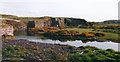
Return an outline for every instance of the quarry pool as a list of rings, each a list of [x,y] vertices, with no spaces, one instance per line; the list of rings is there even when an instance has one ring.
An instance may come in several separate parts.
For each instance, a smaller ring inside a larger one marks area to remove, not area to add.
[[[92,41],[89,41],[85,43],[84,44],[81,40],[69,41],[70,40],[63,42],[62,42],[58,40],[53,40],[46,38],[43,36],[30,36],[26,35],[26,32],[22,31],[18,32],[15,32],[15,36],[16,40],[21,39],[26,39],[30,41],[36,42],[47,43],[54,44],[58,44],[69,45],[77,47],[82,46],[94,46],[101,49],[105,50],[106,49],[112,49],[116,51],[118,51],[119,48],[118,48],[120,45],[120,43],[116,43],[111,41],[100,42],[94,41],[90,42]]]

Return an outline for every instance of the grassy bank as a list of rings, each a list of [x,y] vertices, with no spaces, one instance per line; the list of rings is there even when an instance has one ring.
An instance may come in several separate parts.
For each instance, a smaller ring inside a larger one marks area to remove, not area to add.
[[[42,35],[49,38],[49,39],[56,40],[64,41],[71,40],[75,41],[76,40],[82,40],[83,42],[90,41],[94,41],[97,39],[94,37],[105,36],[105,34],[100,32],[86,32],[85,33],[86,29],[80,31],[79,29],[77,32],[77,29],[73,30],[64,29],[60,29],[57,27],[37,27],[35,28],[30,28],[28,31],[29,34],[33,35],[38,34],[38,35]],[[93,29],[89,30],[90,31]],[[79,33],[80,32],[82,33]],[[44,34],[41,34],[42,33]]]
[[[89,32],[95,29],[82,28],[66,28],[66,30],[74,30],[80,32],[78,33]]]
[[[100,37],[97,38],[100,39],[105,39],[110,40],[116,42],[120,42],[119,39],[120,41],[118,34],[114,33],[106,33],[105,31],[106,36]]]
[[[118,36],[119,38],[118,33],[111,32],[107,31],[109,32],[104,32],[103,29],[97,29],[97,30],[86,28],[65,28],[68,30],[75,30],[79,32],[79,33],[86,32],[102,32],[106,34],[107,35],[100,37],[96,37],[101,40],[104,39],[113,41],[118,42],[119,42],[120,38],[119,40]],[[106,30],[105,28],[104,30]],[[115,31],[117,31],[116,29]],[[108,29],[107,28],[107,30],[108,30]]]
[[[120,24],[93,24],[93,26],[99,27],[104,26],[119,26]]]
[[[41,27],[35,27],[37,28],[32,28],[29,30],[30,34],[37,34],[41,35],[42,32],[44,36],[54,40],[60,40],[58,39],[65,40],[81,40],[88,41],[92,41],[96,40],[101,41],[109,40],[115,42],[119,42],[118,33],[119,35],[119,30],[115,29],[99,29],[85,28],[68,28],[60,29],[56,27],[49,27],[45,28]]]

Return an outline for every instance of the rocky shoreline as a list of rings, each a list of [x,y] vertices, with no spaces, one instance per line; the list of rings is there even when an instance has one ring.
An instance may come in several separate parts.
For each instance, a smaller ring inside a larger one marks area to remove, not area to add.
[[[101,61],[106,61],[104,62],[111,61],[120,61],[120,52],[117,52],[111,49],[104,50],[96,48],[97,47],[88,46],[82,47],[84,46],[78,47],[71,46],[67,45],[53,44],[44,43],[36,42],[34,42],[22,39],[18,40],[11,40],[3,39],[2,42],[2,51],[3,61],[6,60],[26,60],[30,61],[32,60],[39,61],[50,60],[55,61],[53,60],[72,61],[94,61],[92,62]]]
[[[21,46],[27,48],[37,47],[42,49],[45,48],[55,48],[56,49],[61,48],[62,45],[64,47],[68,45],[53,44],[44,43],[36,42],[29,41],[24,39],[16,40],[11,40],[3,39],[2,42],[2,48],[4,49],[8,47],[9,46]]]
[[[48,59],[53,60],[55,59],[53,58],[47,58],[46,55],[47,56],[51,55],[52,56],[54,57],[54,54],[55,54],[60,53],[60,55],[63,55],[65,53],[70,53],[68,46],[69,45],[52,44],[43,43],[37,42],[33,42],[26,40],[22,39],[18,40],[9,40],[3,39],[2,42],[2,48],[4,51],[7,47],[12,46],[16,47],[17,46],[21,46],[23,48],[28,49],[30,49],[28,50],[33,49],[34,52],[34,47],[36,49],[37,48],[41,51],[42,51],[41,55],[43,55],[40,57],[43,57],[44,55],[45,57],[41,59],[37,58],[39,57],[33,53],[32,52],[33,56],[30,57],[26,56],[24,56],[28,58],[26,59],[25,57],[23,60],[50,60]],[[50,50],[53,49],[51,50],[55,53],[53,54],[51,53],[45,53],[43,52],[48,51],[49,48]],[[11,60],[11,59],[3,55],[3,60]],[[67,54],[67,56],[65,55],[67,58],[68,56]],[[28,51],[31,52],[33,51]],[[74,48],[76,48],[75,46]],[[63,57],[62,59],[64,59]]]

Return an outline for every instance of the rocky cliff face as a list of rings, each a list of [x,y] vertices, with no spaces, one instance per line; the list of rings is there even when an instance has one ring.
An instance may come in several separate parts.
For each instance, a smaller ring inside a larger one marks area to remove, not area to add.
[[[37,28],[39,26],[43,26],[41,27],[45,26],[43,27],[50,26],[57,27],[58,26],[63,27],[68,26],[77,27],[79,25],[85,25],[85,26],[89,25],[86,20],[82,19],[72,18],[64,18],[58,17],[60,18],[52,18],[45,21],[44,19],[42,23],[38,22],[34,23],[37,24]]]
[[[60,18],[51,18],[50,22],[51,20],[51,23],[52,21],[51,26],[53,26],[57,27],[57,25],[61,27],[72,26],[73,27],[77,27],[79,25],[89,25],[86,20],[82,19],[72,18],[62,18],[58,17]]]
[[[1,25],[0,28],[0,36],[5,35],[9,35],[13,36],[14,35],[13,32],[14,31],[13,26],[9,25]]]
[[[44,19],[39,21],[35,21],[35,27],[44,27],[51,26],[51,20],[50,19],[44,20]]]
[[[64,23],[68,26],[77,27],[78,25],[82,25],[86,26],[89,25],[87,21],[83,19],[73,18],[65,18]]]
[[[51,26],[52,26],[56,27],[60,25],[59,22],[60,21],[56,19],[58,18],[51,18],[51,23],[52,21]]]
[[[12,25],[15,31],[16,30],[25,30],[26,29],[26,25],[25,24],[21,22],[21,20],[12,19],[4,18],[0,18],[0,20],[2,24],[0,25]]]
[[[89,24],[86,20],[78,18],[74,18],[64,17],[51,17],[47,16],[43,17],[20,17],[9,15],[2,15],[2,17],[13,19],[16,19],[22,21],[20,22],[16,22],[18,23],[11,21],[13,22],[9,21],[8,22],[7,20],[8,24],[13,25],[13,26],[15,30],[19,30],[19,29],[23,30],[27,28],[27,25],[29,21],[34,21],[35,23],[35,27],[49,27],[47,26],[52,27],[50,26],[54,27],[58,27],[56,26],[61,27],[77,27],[79,25],[89,25]]]
[[[73,27],[77,27],[79,25],[85,25],[85,26],[89,25],[86,20],[82,19],[72,18],[64,18],[58,17],[54,18],[50,17],[52,18],[47,18],[41,19],[38,21],[34,21],[33,25],[34,23],[35,25],[35,27],[64,27],[68,26]],[[31,22],[30,20],[28,23]],[[32,25],[31,23],[30,25]]]

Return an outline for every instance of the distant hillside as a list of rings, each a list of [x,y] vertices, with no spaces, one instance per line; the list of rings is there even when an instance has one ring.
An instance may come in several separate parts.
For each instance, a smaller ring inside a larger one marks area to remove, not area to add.
[[[107,21],[99,22],[88,22],[90,26],[118,26],[120,24],[120,20],[105,20]]]
[[[108,24],[120,24],[120,20],[108,20],[101,23]]]
[[[0,14],[0,17],[3,18],[15,19],[19,18],[18,17],[14,15],[12,15]]]

